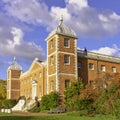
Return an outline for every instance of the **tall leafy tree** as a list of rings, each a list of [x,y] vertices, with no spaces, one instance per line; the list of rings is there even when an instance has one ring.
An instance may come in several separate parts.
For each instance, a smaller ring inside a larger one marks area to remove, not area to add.
[[[75,109],[77,101],[78,101],[81,89],[83,89],[83,86],[82,79],[79,78],[77,81],[76,79],[74,83],[70,83],[72,84],[68,87],[66,89],[64,93],[66,104],[67,107],[70,107],[68,108],[72,110]]]

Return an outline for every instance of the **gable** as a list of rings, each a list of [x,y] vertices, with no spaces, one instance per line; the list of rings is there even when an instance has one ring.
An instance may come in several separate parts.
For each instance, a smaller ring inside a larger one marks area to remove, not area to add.
[[[40,63],[36,61],[33,61],[33,62],[29,70],[30,72],[31,70],[31,72],[41,68],[42,67]]]

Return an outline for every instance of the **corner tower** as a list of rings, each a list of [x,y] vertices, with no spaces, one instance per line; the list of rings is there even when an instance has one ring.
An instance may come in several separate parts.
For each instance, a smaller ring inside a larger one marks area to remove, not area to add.
[[[20,96],[20,77],[22,70],[21,66],[16,62],[16,58],[14,56],[14,61],[13,62],[9,67],[7,71],[7,99],[18,99]]]
[[[56,29],[53,30],[49,35],[46,40],[47,44],[47,93],[49,93],[52,91],[56,91],[62,95],[63,95],[65,88],[72,82],[77,78],[77,37],[75,32],[70,28],[66,26],[63,22],[63,18],[61,16],[60,22]]]

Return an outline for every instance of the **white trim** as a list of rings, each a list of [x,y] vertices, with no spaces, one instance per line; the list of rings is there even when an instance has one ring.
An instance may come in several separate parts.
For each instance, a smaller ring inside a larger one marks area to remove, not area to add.
[[[12,78],[12,80],[14,80],[18,81],[20,79],[18,78]],[[8,80],[10,80],[9,78]]]
[[[60,53],[58,51],[59,47],[58,49],[59,45],[59,37],[60,36],[56,35],[56,91],[59,92],[59,84],[58,71],[59,61],[58,56],[59,58],[58,54]]]
[[[32,99],[35,100],[35,98],[37,95],[37,83],[34,83],[33,81],[32,86]]]
[[[70,65],[70,57],[71,59],[70,55],[66,54],[64,54],[64,65]],[[65,61],[65,57],[68,57],[68,62],[66,64]]]
[[[55,73],[53,74],[48,75],[48,77],[55,76],[57,74]]]
[[[66,52],[60,51],[57,53],[61,53],[71,55],[75,56],[75,54],[73,53]]]
[[[48,42],[53,39],[55,34],[54,34],[51,36],[47,35],[49,36],[44,40],[47,42]]]
[[[71,74],[63,73],[59,73],[59,75],[71,76],[77,76],[75,74]]]
[[[65,37],[64,40],[64,48],[70,48],[70,38]],[[68,44],[68,46],[65,46],[65,40],[67,40]]]
[[[78,79],[78,61],[77,48],[77,39],[75,39],[75,47],[74,45],[75,51],[75,69],[76,79]]]
[[[11,71],[10,69],[10,74],[9,87],[9,94],[8,99],[11,99]]]
[[[47,95],[49,93],[48,86],[49,88],[48,81],[48,69],[49,71],[48,67],[49,69],[48,63],[49,65],[48,58],[48,40],[46,40],[47,42],[47,78],[46,85],[46,89]]]
[[[56,51],[52,53],[47,56],[50,57],[54,55],[55,53],[56,55]]]
[[[10,89],[13,91],[20,91],[20,89]]]

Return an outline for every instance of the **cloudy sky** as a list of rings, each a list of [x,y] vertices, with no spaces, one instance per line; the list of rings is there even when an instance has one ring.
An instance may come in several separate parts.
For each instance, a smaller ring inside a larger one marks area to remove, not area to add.
[[[6,79],[6,73],[7,69],[12,62],[15,55],[18,62],[22,67],[25,72],[30,66],[34,58],[37,57],[41,60],[46,60],[46,44],[45,39],[51,31],[58,25],[60,16],[63,15],[64,23],[68,26],[72,28],[77,34],[78,38],[78,49],[82,49],[85,47],[90,51],[96,52],[109,55],[120,57],[120,41],[119,43],[120,37],[120,1],[118,0],[79,0],[0,0],[0,78]]]

